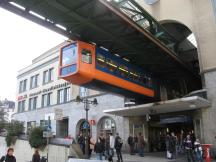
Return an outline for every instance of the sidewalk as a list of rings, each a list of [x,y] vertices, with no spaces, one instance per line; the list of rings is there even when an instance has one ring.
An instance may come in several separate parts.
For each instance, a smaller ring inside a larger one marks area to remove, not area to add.
[[[165,158],[166,154],[164,152],[160,152],[158,153],[146,153],[145,157],[141,157],[137,155],[135,155],[123,154],[123,161],[126,162],[186,162],[188,161],[184,158],[186,157],[179,157],[176,159],[170,160]],[[116,162],[117,158],[115,153],[114,159],[113,157],[114,162]],[[95,159],[95,155],[94,153],[92,159]],[[215,160],[211,162],[216,162]]]

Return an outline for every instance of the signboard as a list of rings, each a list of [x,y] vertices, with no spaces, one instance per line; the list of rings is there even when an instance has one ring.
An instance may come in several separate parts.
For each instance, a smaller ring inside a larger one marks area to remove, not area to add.
[[[53,137],[53,133],[49,131],[43,131],[43,137],[45,138],[49,138]]]
[[[88,122],[84,122],[82,126],[84,130],[85,129],[88,129],[89,127],[89,123]]]
[[[54,111],[55,116],[54,117],[55,120],[62,120],[63,118],[63,110],[61,109],[56,108]]]
[[[95,125],[96,123],[96,121],[95,120],[91,120],[89,121],[90,125]]]

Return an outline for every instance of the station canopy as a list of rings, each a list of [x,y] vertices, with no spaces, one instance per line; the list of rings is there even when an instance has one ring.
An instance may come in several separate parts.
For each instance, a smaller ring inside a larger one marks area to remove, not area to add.
[[[102,112],[109,114],[120,116],[137,116],[150,115],[163,114],[172,112],[176,112],[193,110],[197,109],[206,108],[210,106],[211,105],[209,101],[208,100],[201,97],[195,96],[189,96],[191,97],[187,97],[170,100],[157,102],[153,103],[146,104],[134,106],[120,108],[114,109],[105,110]]]
[[[39,24],[66,36],[67,37],[73,40],[79,40],[92,43],[107,49],[112,53],[146,70],[151,72],[157,76],[163,78],[179,78],[186,77],[196,79],[200,79],[200,75],[184,63],[179,57],[175,47],[179,43],[171,36],[166,31],[158,22],[133,0],[54,0],[16,0],[12,1],[4,0],[0,0],[0,6],[8,10]],[[42,35],[40,39],[44,39]]]

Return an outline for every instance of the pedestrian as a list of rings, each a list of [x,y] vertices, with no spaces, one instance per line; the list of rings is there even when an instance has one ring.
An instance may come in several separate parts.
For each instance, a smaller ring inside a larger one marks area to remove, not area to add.
[[[36,149],[32,157],[32,162],[40,162],[40,156],[39,151],[40,150]]]
[[[203,162],[203,155],[202,157],[203,154],[201,144],[199,139],[195,139],[197,140],[194,142],[194,149],[196,160],[198,162]]]
[[[109,139],[110,145],[110,154],[113,158],[114,154],[114,150],[115,138],[111,132],[110,134],[110,141]]]
[[[89,139],[90,148],[89,153],[89,157],[91,157],[92,151],[93,149],[94,151],[95,141],[91,136]]]
[[[139,134],[138,141],[138,145],[139,155],[142,157],[144,157],[144,151],[145,143],[144,138],[140,132]]]
[[[123,162],[122,154],[121,151],[123,143],[123,141],[120,137],[118,133],[116,133],[116,135],[114,147],[116,150],[117,158],[118,158],[117,162]]]
[[[103,146],[103,150],[104,148],[103,152],[103,156],[105,156],[105,139],[104,134],[100,134],[99,138]]]
[[[170,146],[170,136],[168,133],[166,136],[165,143],[166,143],[167,157],[169,159],[171,159]]]
[[[138,151],[138,138],[136,133],[134,136],[134,152],[137,153]]]
[[[109,142],[110,139],[109,134],[107,134],[105,140],[105,160],[107,160],[110,155],[110,140]]]
[[[132,135],[130,134],[127,141],[130,149],[130,155],[134,155],[134,139]]]
[[[83,154],[85,154],[85,140],[82,133],[81,132],[78,136],[78,143],[80,146],[81,151],[82,149]]]
[[[0,162],[16,162],[16,159],[14,155],[13,156],[14,150],[13,148],[9,148],[7,151],[7,155],[6,156],[2,156],[0,160]]]
[[[174,133],[173,131],[171,134],[170,141],[170,145],[169,143],[170,147],[169,145],[169,150],[171,154],[171,159],[177,158],[176,157],[176,148],[177,138]]]
[[[96,154],[97,160],[102,160],[104,148],[104,146],[99,137],[96,143],[95,142],[94,150]]]
[[[191,138],[190,134],[189,136],[188,134],[184,141],[184,145],[186,153],[187,158],[187,162],[195,162],[193,154],[193,146]]]

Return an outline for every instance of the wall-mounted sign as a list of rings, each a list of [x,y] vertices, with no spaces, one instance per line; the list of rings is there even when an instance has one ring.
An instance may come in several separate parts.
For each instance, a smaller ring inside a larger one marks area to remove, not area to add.
[[[24,96],[18,96],[18,101],[19,101],[23,100],[27,98],[27,95],[22,95]]]
[[[152,5],[159,1],[160,0],[145,0],[146,4],[151,5]]]
[[[68,85],[72,83],[66,82],[64,83],[55,85],[45,89],[39,91],[34,93],[30,93],[29,96],[30,97],[36,96],[42,93],[47,93],[56,89],[57,89],[68,86]]]
[[[89,120],[90,125],[96,125],[96,121],[94,120]]]

